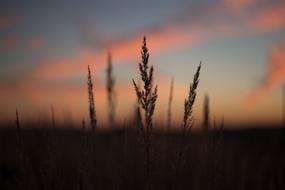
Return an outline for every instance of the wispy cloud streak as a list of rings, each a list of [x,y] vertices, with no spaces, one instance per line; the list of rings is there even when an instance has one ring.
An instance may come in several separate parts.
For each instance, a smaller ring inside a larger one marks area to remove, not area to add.
[[[251,105],[256,103],[271,90],[276,87],[283,84],[285,80],[285,42],[281,42],[273,46],[271,51],[270,54],[267,65],[267,72],[264,80],[256,87],[251,91],[249,93],[246,97],[246,102]]]

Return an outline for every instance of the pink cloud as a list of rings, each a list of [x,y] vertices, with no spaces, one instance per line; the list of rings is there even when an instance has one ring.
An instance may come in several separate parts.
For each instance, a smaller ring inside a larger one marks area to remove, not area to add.
[[[33,70],[35,71],[28,77],[35,79],[44,81],[56,79],[54,80],[61,79],[72,77],[79,72],[82,72],[84,68],[83,69],[82,64],[78,63],[77,64],[76,58],[74,59],[70,57],[71,58],[47,58],[41,59],[38,63],[37,67]]]
[[[47,86],[41,86],[47,82],[61,80],[69,80],[79,75],[85,77],[86,73],[87,65],[90,65],[95,74],[105,68],[107,49],[112,51],[115,65],[124,61],[131,61],[136,65],[140,57],[140,49],[142,38],[142,34],[138,34],[117,42],[110,44],[108,48],[101,49],[95,52],[88,49],[84,49],[72,56],[56,58],[46,58],[39,60],[33,71],[22,80],[18,82],[22,89],[34,100],[38,102],[44,101],[45,102],[50,101],[49,97],[54,97],[60,100],[67,100],[71,102],[75,99],[84,101],[86,98],[86,91],[85,87],[74,87],[66,85],[62,86],[58,84]],[[189,46],[196,44],[211,38],[230,36],[237,36],[241,35],[243,31],[238,30],[235,22],[231,24],[225,20],[221,20],[212,13],[213,17],[210,25],[203,25],[199,21],[190,22],[172,23],[168,21],[159,26],[156,30],[146,30],[144,34],[147,36],[148,44],[152,56],[156,54],[174,49],[178,47]],[[285,26],[284,17],[284,3],[278,3],[278,5],[273,5],[259,9],[248,18],[240,17],[237,13],[238,20],[246,26],[245,30],[250,29],[255,33],[269,31]],[[284,54],[279,46],[272,49],[272,54],[269,63],[269,70],[265,82],[248,95],[248,102],[254,102],[267,91],[282,82],[284,78]],[[223,6],[225,12],[236,10],[243,10],[256,4],[256,0],[225,0]],[[44,38],[36,38],[30,41],[29,47],[32,49],[40,49],[45,43]],[[104,93],[105,89],[101,83],[101,87],[97,85],[96,96],[99,100],[104,99]],[[133,89],[125,87],[127,89],[123,93],[133,96]],[[183,88],[178,92],[179,96],[184,97]],[[76,92],[76,96],[71,96],[69,92]],[[123,89],[120,83],[117,88]],[[215,11],[222,11],[218,9]]]
[[[32,79],[47,80],[69,78],[79,75],[85,74],[87,66],[88,65],[92,66],[96,72],[99,70],[103,69],[106,63],[106,54],[107,50],[103,49],[99,51],[95,52],[85,49],[72,57],[52,58],[42,59],[38,62],[36,67],[32,73],[27,77]],[[191,35],[184,33],[165,31],[165,32],[154,34],[149,33],[147,38],[149,42],[148,46],[153,54],[179,46],[192,44],[198,40],[198,35]],[[114,64],[121,63],[126,60],[131,61],[136,64],[140,57],[140,49],[142,38],[141,36],[139,37],[135,37],[127,41],[125,41],[115,44],[110,45],[109,49],[111,49],[114,59]]]
[[[138,34],[122,41],[118,41],[109,45],[106,49],[101,49],[96,52],[86,49],[84,49],[72,57],[50,58],[40,60],[37,67],[36,67],[31,75],[37,78],[43,78],[47,79],[67,77],[71,77],[76,75],[85,73],[86,66],[88,65],[94,66],[96,71],[102,69],[106,61],[106,53],[108,49],[112,51],[114,59],[114,64],[120,63],[123,61],[133,61],[135,65],[139,59],[142,34]],[[192,24],[190,30],[180,28],[183,26],[188,24],[186,23],[172,23],[169,21],[160,25],[156,30],[146,30],[145,34],[148,40],[148,46],[153,55],[179,47],[188,46],[204,41],[210,38],[241,35],[243,31],[241,31],[236,27],[235,23],[231,23],[217,19],[212,21],[210,26],[205,26],[196,21]],[[268,31],[274,30],[272,27],[283,27],[285,23],[283,10],[285,3],[280,1],[279,3],[259,9],[254,13],[252,17],[247,19],[245,23],[249,29],[251,29],[255,32],[260,32],[262,27]],[[240,10],[252,6],[258,2],[258,0],[225,0],[221,2],[223,9],[231,10],[231,7],[238,7]],[[35,38],[30,46],[34,48],[38,48],[43,45],[44,41],[42,38]],[[221,10],[211,9],[220,12]],[[211,32],[209,32],[209,27],[211,28]],[[204,9],[210,9],[208,7]]]
[[[93,54],[90,50],[83,50],[71,57],[49,58],[43,58],[38,61],[36,66],[30,74],[25,77],[25,80],[34,81],[34,80],[41,81],[50,81],[67,79],[71,79],[74,77],[82,75],[86,75],[86,69],[89,64],[93,70],[97,72],[97,70],[102,69],[102,68],[106,61],[106,55],[102,53]]]
[[[285,25],[285,1],[281,1],[277,3],[274,3],[265,7],[264,7],[258,11],[249,19],[248,19],[247,23],[249,27],[255,30],[265,31],[272,30],[284,27]]]
[[[224,0],[223,2],[224,6],[230,10],[239,11],[243,11],[243,10],[248,8],[252,6],[258,2],[258,0]]]
[[[267,82],[269,87],[273,87],[279,85],[284,81],[285,77],[285,42],[281,42],[278,46],[273,47],[271,54],[268,71]]]
[[[246,103],[251,104],[253,104],[260,100],[263,96],[265,96],[267,92],[273,89],[273,88],[283,84],[285,80],[285,42],[281,42],[273,47],[271,51],[270,56],[268,61],[267,72],[265,79],[262,83],[251,91],[246,97]]]

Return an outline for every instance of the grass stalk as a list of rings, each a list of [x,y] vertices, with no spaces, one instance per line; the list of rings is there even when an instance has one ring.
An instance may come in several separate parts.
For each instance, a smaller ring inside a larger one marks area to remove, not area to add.
[[[108,101],[109,115],[109,123],[112,127],[114,125],[115,115],[115,94],[114,90],[115,80],[113,74],[112,57],[110,52],[109,51],[107,58],[107,65],[106,74],[107,78],[106,83],[107,97]]]
[[[169,133],[170,128],[171,124],[172,114],[171,110],[172,106],[173,94],[174,82],[174,78],[172,77],[170,85],[170,90],[168,103],[167,118],[167,133]]]
[[[87,83],[88,87],[89,106],[90,122],[92,130],[92,133],[94,133],[96,128],[97,121],[96,117],[96,113],[94,99],[93,88],[93,84],[90,68],[88,65],[88,75],[87,79],[88,79]]]
[[[148,62],[149,58],[149,54],[148,49],[146,43],[146,39],[144,36],[143,41],[143,43],[141,53],[141,61],[139,64],[139,68],[140,72],[141,80],[143,83],[143,89],[140,89],[135,81],[133,79],[133,83],[135,90],[139,103],[139,104],[144,111],[145,121],[145,126],[141,127],[140,129],[143,135],[144,145],[145,145],[146,165],[146,181],[147,189],[151,189],[150,177],[151,163],[150,156],[151,158],[151,137],[153,125],[153,121],[152,121],[155,108],[155,104],[157,99],[157,85],[153,90],[153,66],[149,66]]]
[[[201,61],[194,76],[192,84],[191,82],[190,84],[188,97],[185,99],[184,104],[184,109],[183,126],[183,134],[185,134],[193,125],[193,116],[192,118],[193,107],[196,97],[197,93],[196,90],[198,86],[199,82],[199,78],[201,66]]]
[[[203,110],[204,122],[203,126],[205,131],[208,131],[209,129],[209,113],[210,115],[209,106],[209,96],[207,93],[204,98],[204,105]]]
[[[196,98],[197,92],[196,92],[199,82],[199,78],[201,66],[201,61],[194,76],[192,84],[191,82],[190,84],[188,96],[185,100],[184,103],[184,113],[182,129],[182,136],[180,140],[180,146],[178,150],[178,154],[176,166],[176,175],[177,177],[179,173],[178,173],[181,166],[182,161],[185,153],[189,146],[185,141],[186,140],[185,138],[188,133],[192,127],[193,125],[193,118],[192,114],[193,110],[193,106]]]

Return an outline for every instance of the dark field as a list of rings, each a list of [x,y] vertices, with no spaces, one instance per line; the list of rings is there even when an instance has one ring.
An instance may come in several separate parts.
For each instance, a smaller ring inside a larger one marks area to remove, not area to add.
[[[66,190],[81,189],[146,189],[146,179],[144,145],[138,130],[129,128],[109,131],[96,131],[95,136],[90,132],[71,129],[67,130],[49,129],[0,129],[0,190],[11,189],[62,189]],[[237,190],[252,189],[257,190],[268,189],[281,190],[285,189],[285,141],[283,129],[232,130],[221,130],[206,132],[193,131],[186,136],[182,136],[179,132],[167,132],[154,131],[151,139],[150,174],[150,189],[191,189],[195,190],[206,189],[221,189]]]

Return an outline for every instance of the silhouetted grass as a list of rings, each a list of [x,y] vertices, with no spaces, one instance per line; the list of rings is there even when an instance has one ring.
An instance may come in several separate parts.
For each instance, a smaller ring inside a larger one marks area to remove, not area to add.
[[[143,84],[143,89],[140,89],[134,80],[133,81],[133,82],[138,100],[139,104],[139,106],[141,106],[144,111],[145,121],[145,126],[140,127],[141,132],[143,136],[143,139],[145,148],[146,160],[145,159],[146,165],[146,189],[151,189],[150,175],[151,171],[151,137],[152,133],[153,123],[152,119],[155,108],[155,104],[157,99],[157,85],[153,90],[153,66],[149,66],[148,62],[149,58],[149,53],[146,44],[146,39],[144,36],[143,43],[141,53],[141,63],[139,63],[139,68],[140,72],[141,80]],[[138,116],[140,116],[140,110],[138,107]]]
[[[90,122],[90,123],[93,133],[95,132],[97,121],[96,116],[96,112],[94,99],[93,88],[93,84],[90,68],[88,65],[88,75],[87,80],[88,78],[87,82],[88,88],[89,106]]]
[[[192,115],[193,107],[196,97],[196,90],[198,86],[199,80],[200,71],[201,67],[201,63],[200,63],[195,74],[193,78],[193,82],[191,83],[190,84],[188,96],[185,100],[184,103],[184,109],[183,126],[183,133],[186,133],[193,125]]]
[[[174,82],[174,78],[172,78],[171,81],[170,86],[170,90],[168,103],[167,116],[167,131],[169,132],[171,124],[172,113],[171,110],[173,98],[173,94]]]
[[[112,126],[114,125],[115,117],[115,94],[114,90],[115,80],[113,74],[113,72],[112,59],[110,51],[108,54],[107,62],[106,77],[107,75],[106,84],[107,94],[109,114],[109,125]]]
[[[144,173],[145,169],[145,152],[139,140],[140,135],[126,125],[125,131],[122,126],[116,126],[122,130],[96,131],[96,146],[98,154],[94,155],[89,143],[84,141],[92,137],[92,131],[72,130],[53,130],[54,137],[52,140],[54,145],[50,146],[50,138],[46,133],[52,131],[45,131],[41,128],[33,129],[22,129],[22,153],[25,158],[20,161],[17,156],[16,129],[0,129],[0,189],[49,189],[54,182],[54,189],[70,190],[78,189],[81,183],[82,189],[145,189]],[[222,134],[218,131],[209,131],[212,147],[207,158],[198,153],[203,150],[203,134],[197,130],[186,135],[187,143],[191,144],[191,148],[184,153],[184,163],[179,172],[178,181],[172,169],[169,173],[165,173],[165,156],[162,148],[167,137],[164,133],[154,130],[152,144],[153,153],[152,170],[152,189],[221,189],[237,190],[242,188],[255,190],[266,189],[270,186],[279,186],[275,189],[284,189],[285,165],[284,141],[282,141],[281,130],[277,129],[263,130],[223,130]],[[170,148],[167,156],[170,158],[170,167],[172,167],[176,154],[176,150],[180,145],[181,135],[172,130],[169,134],[171,141]],[[96,175],[93,169],[92,156],[96,156]],[[204,161],[210,158],[209,170],[204,167]],[[15,183],[19,178],[23,183]],[[169,176],[166,184],[165,175]],[[202,171],[206,175],[199,175]]]
[[[204,119],[203,123],[204,121],[203,126],[205,131],[208,131],[209,129],[209,116],[210,112],[209,103],[209,97],[207,93],[204,98],[204,102],[203,113]]]
[[[157,97],[157,86],[153,87],[153,66],[149,65],[149,51],[144,37],[141,52],[141,63],[139,63],[140,80],[142,88],[133,80],[137,101],[134,118],[129,121],[135,121],[136,128],[133,128],[133,122],[125,123],[122,127],[115,123],[114,81],[111,54],[108,55],[107,80],[107,90],[109,106],[109,124],[113,127],[108,130],[104,131],[97,127],[97,123],[93,85],[90,67],[88,67],[87,83],[91,131],[87,130],[84,118],[81,126],[71,129],[66,126],[56,125],[54,109],[51,107],[51,122],[45,121],[35,124],[29,124],[24,127],[17,108],[16,111],[16,120],[12,127],[0,128],[0,189],[59,190],[121,189],[126,190],[164,189],[225,190],[285,189],[285,173],[284,130],[280,129],[230,130],[225,130],[223,119],[219,127],[214,120],[212,129],[209,120],[209,97],[205,95],[204,106],[204,130],[191,131],[194,122],[192,113],[197,94],[201,65],[199,65],[190,85],[188,95],[184,103],[184,111],[182,127],[171,124],[172,113],[171,108],[173,98],[173,78],[171,81],[168,105],[166,126],[157,125],[153,128],[153,118]],[[167,126],[167,133],[163,129]],[[175,130],[169,130],[171,126]]]

